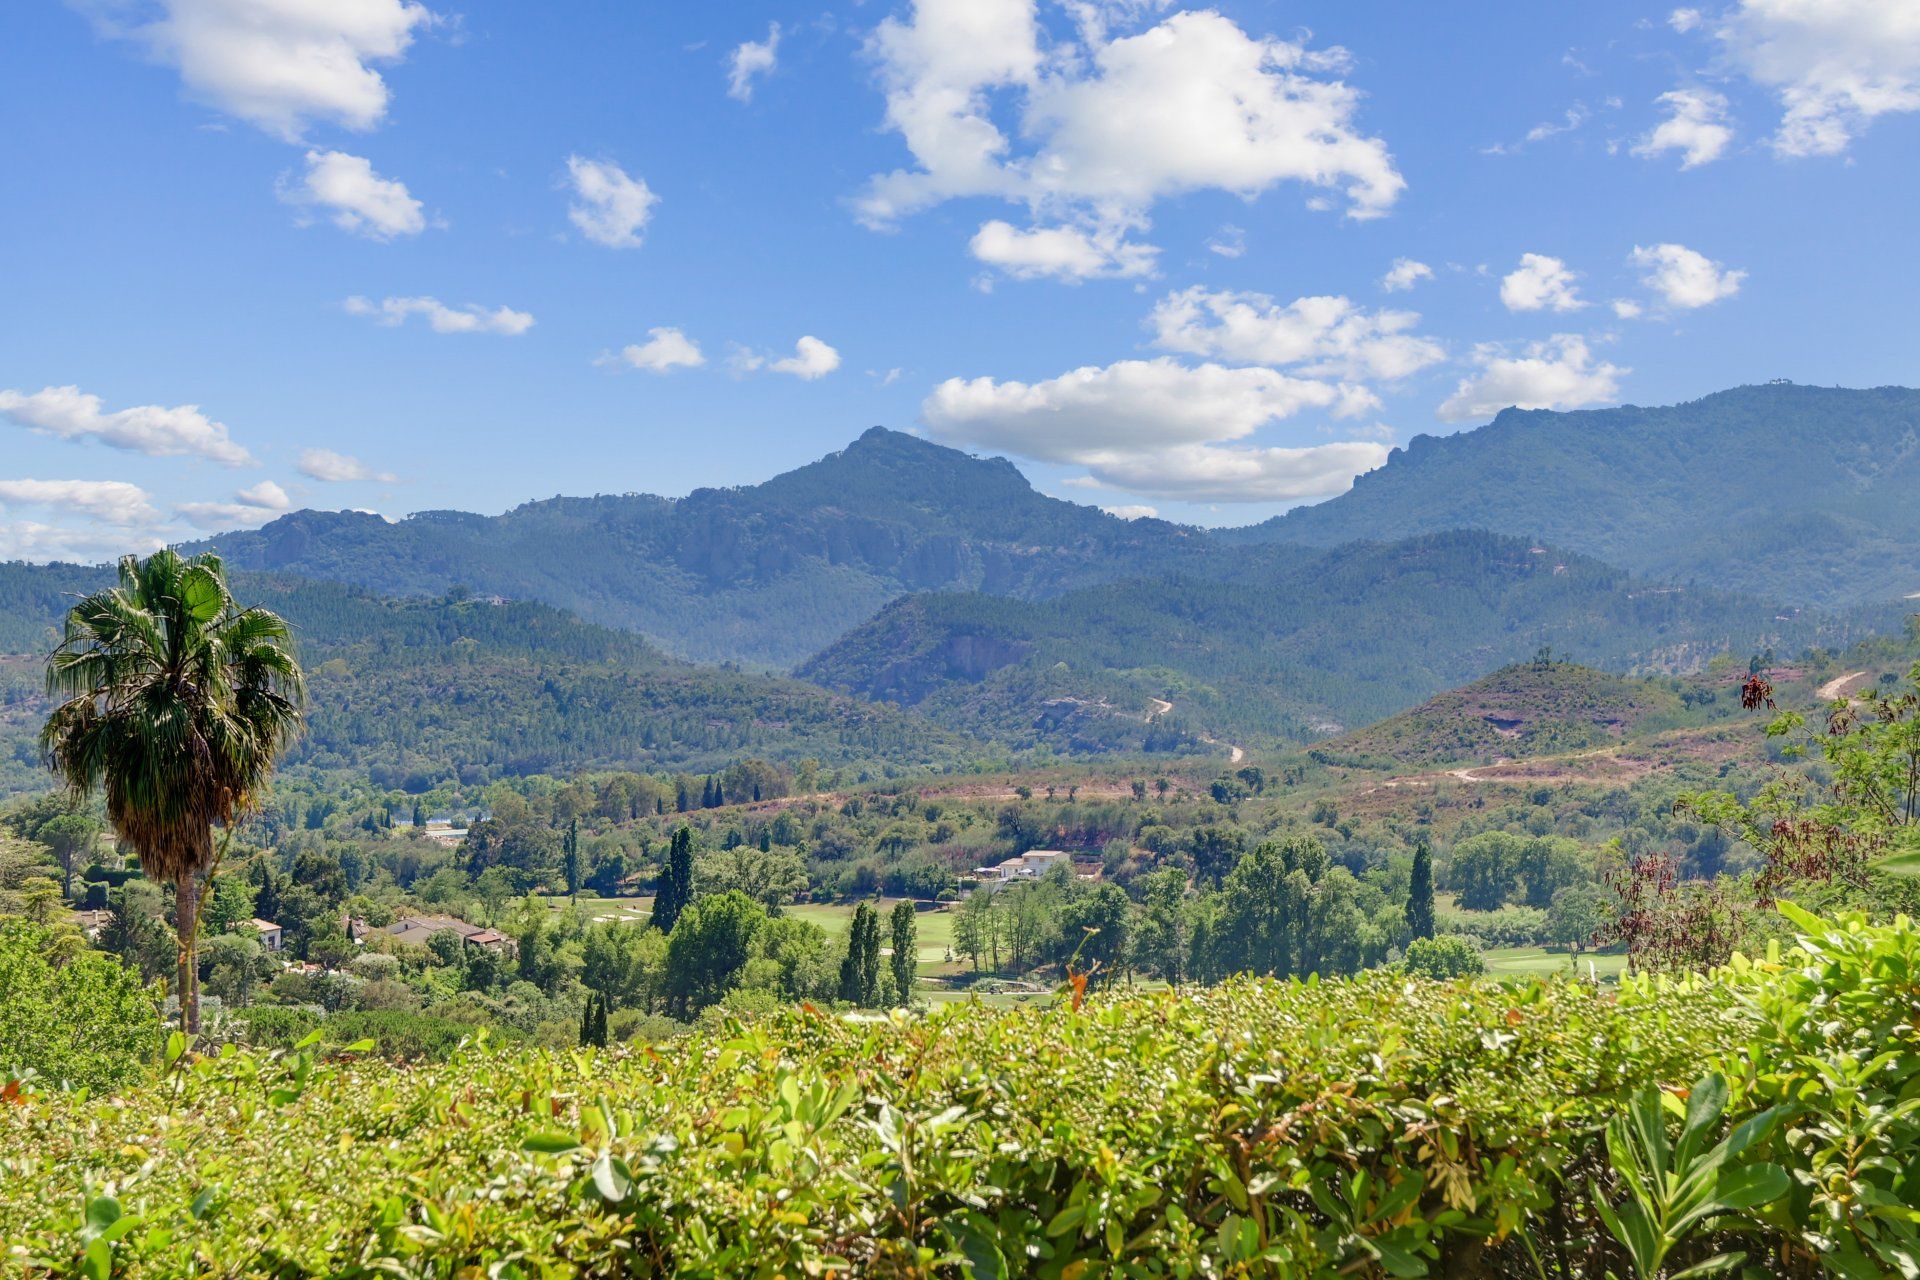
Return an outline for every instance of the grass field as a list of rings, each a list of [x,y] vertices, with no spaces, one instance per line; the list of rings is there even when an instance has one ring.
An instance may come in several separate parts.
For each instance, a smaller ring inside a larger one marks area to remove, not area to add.
[[[917,963],[922,977],[957,971],[945,960],[952,945],[954,914],[942,909],[916,912]],[[798,904],[785,909],[787,914],[816,923],[832,937],[842,936],[847,931],[855,908],[852,904]],[[888,946],[886,918],[896,899],[882,899],[877,904],[882,916],[882,949]]]
[[[1576,957],[1538,947],[1515,947],[1488,950],[1483,954],[1489,975],[1521,977],[1566,972],[1576,969],[1582,977],[1589,973],[1589,964],[1602,981],[1615,981],[1625,968],[1626,958],[1623,954],[1583,953]]]
[[[953,939],[953,914],[947,910],[921,910],[916,914],[917,958],[920,973],[925,976],[959,971],[957,967],[948,965],[946,958]],[[590,919],[621,919],[642,925],[650,918],[652,898],[648,896],[609,898],[582,895],[574,900],[579,910]],[[846,933],[855,909],[853,904],[802,903],[785,908],[784,914],[816,923],[832,937],[840,937]],[[886,945],[886,917],[897,899],[881,899],[877,904],[882,915],[883,949]],[[564,897],[549,897],[548,904],[559,910],[569,901]]]

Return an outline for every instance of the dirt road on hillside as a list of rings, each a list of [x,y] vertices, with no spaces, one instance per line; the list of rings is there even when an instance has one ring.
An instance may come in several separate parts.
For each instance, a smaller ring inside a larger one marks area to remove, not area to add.
[[[1815,695],[1823,702],[1832,701],[1841,697],[1852,683],[1865,677],[1868,673],[1864,671],[1857,671],[1834,678],[1819,686]]]
[[[1205,743],[1226,748],[1229,753],[1231,763],[1238,764],[1245,758],[1246,752],[1242,747],[1213,738],[1203,736],[1200,740]],[[1148,716],[1149,723],[1158,718],[1170,714],[1175,706],[1172,702],[1158,698],[1149,698],[1151,709]]]

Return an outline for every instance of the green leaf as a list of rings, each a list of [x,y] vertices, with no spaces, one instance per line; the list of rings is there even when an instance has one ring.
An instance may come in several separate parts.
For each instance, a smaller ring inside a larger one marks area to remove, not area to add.
[[[561,1133],[546,1133],[532,1135],[523,1141],[522,1146],[525,1151],[554,1155],[567,1153],[579,1149],[581,1144],[574,1136]]]
[[[619,1203],[625,1200],[632,1190],[632,1180],[625,1164],[604,1152],[594,1163],[591,1170],[592,1183],[603,1199],[611,1203]]]
[[[1774,1164],[1762,1164],[1731,1169],[1723,1172],[1715,1187],[1714,1198],[1725,1210],[1745,1210],[1780,1199],[1790,1190],[1791,1182],[1785,1170]]]
[[[105,1230],[122,1217],[122,1210],[118,1200],[110,1196],[100,1196],[88,1201],[85,1208],[85,1219],[88,1230],[95,1233]]]

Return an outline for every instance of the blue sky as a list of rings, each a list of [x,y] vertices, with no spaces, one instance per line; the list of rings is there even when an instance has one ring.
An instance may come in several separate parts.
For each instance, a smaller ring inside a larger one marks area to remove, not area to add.
[[[1210,524],[1249,522],[1336,491],[1411,435],[1470,428],[1508,402],[1560,407],[1673,401],[1768,377],[1846,386],[1913,382],[1920,267],[1910,245],[1920,143],[1920,15],[1908,0],[1740,0],[1719,6],[1320,3],[962,0],[851,4],[411,4],[400,0],[23,0],[0,16],[0,161],[12,178],[0,207],[0,558],[88,557],[263,521],[296,506],[499,511],[535,496],[751,483],[839,447],[875,423],[1014,458],[1047,493]]]

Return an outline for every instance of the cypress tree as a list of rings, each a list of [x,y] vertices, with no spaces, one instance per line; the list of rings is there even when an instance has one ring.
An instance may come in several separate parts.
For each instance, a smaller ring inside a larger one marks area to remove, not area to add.
[[[665,866],[658,882],[651,920],[653,926],[670,933],[684,910],[692,901],[692,861],[690,828],[683,826],[674,833]]]
[[[1411,876],[1407,918],[1411,938],[1432,938],[1435,932],[1434,893],[1431,852],[1426,842],[1422,840],[1416,845]]]
[[[879,933],[877,913],[871,904],[863,902],[857,906],[849,931],[847,952],[840,970],[839,994],[841,999],[852,1004],[870,1007],[878,999]]]
[[[879,979],[881,959],[880,952],[880,924],[877,908],[866,904],[865,939],[861,953],[860,987],[862,1004],[869,1007],[878,1004],[880,990]]]
[[[917,926],[914,906],[911,901],[903,899],[895,904],[891,917],[891,967],[898,1002],[902,1005],[910,1004],[917,968]]]

